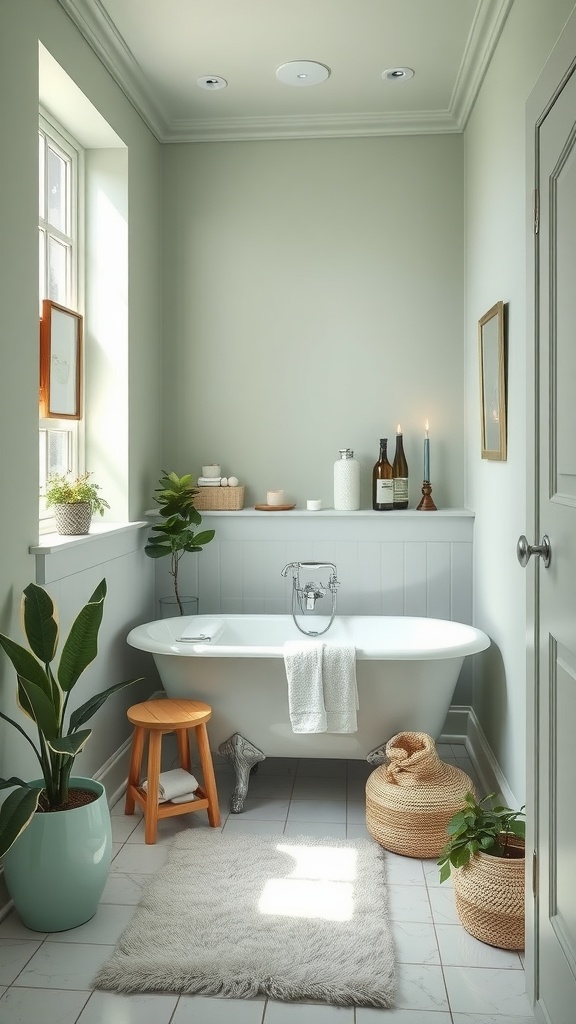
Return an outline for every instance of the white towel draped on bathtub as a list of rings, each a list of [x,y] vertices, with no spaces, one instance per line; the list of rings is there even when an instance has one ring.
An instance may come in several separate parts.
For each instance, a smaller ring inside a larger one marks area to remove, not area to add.
[[[320,641],[287,641],[284,645],[284,660],[288,685],[289,712],[293,733],[348,733],[357,731],[358,696],[356,678],[356,649],[350,646],[325,644]]]

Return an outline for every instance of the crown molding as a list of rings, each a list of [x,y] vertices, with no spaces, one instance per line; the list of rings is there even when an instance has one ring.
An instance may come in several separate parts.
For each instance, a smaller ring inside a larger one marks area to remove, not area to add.
[[[351,137],[442,133],[459,132],[459,126],[448,112],[422,112],[388,115],[365,113],[342,115],[311,115],[272,117],[254,117],[205,120],[172,121],[164,134],[163,142],[171,143],[188,142],[278,140],[285,139]]]
[[[450,105],[450,112],[460,131],[464,130],[506,21],[515,0],[486,0],[478,6],[456,81]]]
[[[514,0],[481,0],[469,36],[448,111],[424,111],[399,114],[308,115],[297,117],[243,117],[223,119],[171,120],[158,104],[138,63],[99,0],[57,0],[64,9],[158,141],[166,143],[222,141],[244,141],[308,138],[365,137],[419,134],[456,133],[464,130],[507,17]]]
[[[76,26],[127,98],[157,139],[161,142],[168,118],[153,96],[146,79],[140,67],[123,38],[116,28],[99,0],[57,0]]]

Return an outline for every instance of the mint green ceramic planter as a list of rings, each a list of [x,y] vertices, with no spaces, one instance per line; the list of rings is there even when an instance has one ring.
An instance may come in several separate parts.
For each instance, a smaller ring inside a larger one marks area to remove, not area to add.
[[[89,804],[69,810],[35,814],[30,823],[3,858],[6,885],[22,922],[30,929],[49,932],[67,930],[78,926],[94,916],[108,876],[112,853],[111,822],[104,786],[92,779],[77,777],[70,779],[70,787],[88,789],[98,794],[98,798]],[[42,785],[42,780],[35,780],[34,784]]]

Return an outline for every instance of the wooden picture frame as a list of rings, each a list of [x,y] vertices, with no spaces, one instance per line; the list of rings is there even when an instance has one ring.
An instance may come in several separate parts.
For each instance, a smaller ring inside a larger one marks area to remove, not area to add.
[[[51,300],[44,299],[42,303],[42,315],[40,323],[40,416],[44,418],[73,419],[81,419],[81,384],[82,362],[83,320],[82,315]]]
[[[495,461],[506,461],[507,455],[506,392],[506,380],[505,363],[506,359],[504,302],[499,300],[479,321],[478,326],[480,380],[481,428],[481,458]]]

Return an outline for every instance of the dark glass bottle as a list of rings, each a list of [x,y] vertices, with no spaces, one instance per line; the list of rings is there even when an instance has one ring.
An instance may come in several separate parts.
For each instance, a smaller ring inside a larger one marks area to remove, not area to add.
[[[393,488],[393,469],[387,458],[387,437],[380,440],[380,449],[379,458],[373,469],[373,484],[372,489],[373,509],[381,511],[392,510],[394,497]]]
[[[408,508],[408,467],[403,446],[403,437],[400,426],[398,426],[396,438],[396,447],[393,465],[393,505],[394,509],[404,509]]]

